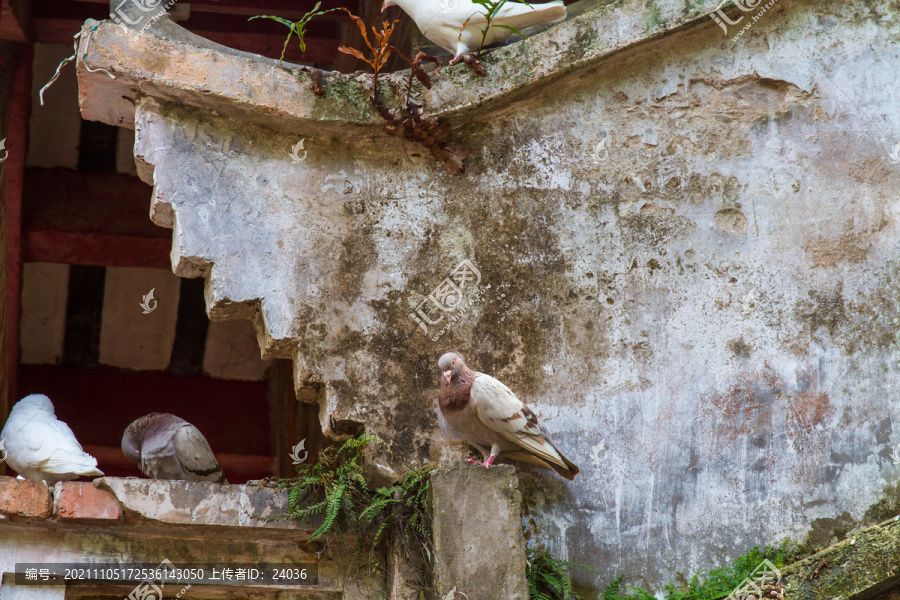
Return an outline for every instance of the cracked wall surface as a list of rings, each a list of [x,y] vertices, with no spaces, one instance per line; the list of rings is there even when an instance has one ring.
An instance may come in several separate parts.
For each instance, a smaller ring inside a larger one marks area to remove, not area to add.
[[[173,268],[179,276],[205,276],[211,319],[253,319],[265,356],[294,358],[296,385],[321,384],[322,422],[333,436],[348,435],[359,423],[391,442],[394,470],[461,459],[468,450],[438,416],[436,358],[455,349],[475,368],[501,378],[540,415],[560,446],[583,470],[574,484],[530,467],[519,467],[529,536],[568,560],[598,568],[603,577],[578,574],[583,585],[600,586],[622,573],[656,588],[667,580],[721,564],[757,545],[806,536],[815,521],[847,513],[856,521],[897,482],[900,466],[892,464],[900,355],[898,164],[892,164],[890,148],[900,140],[899,8],[893,3],[781,0],[735,42],[698,8],[674,2],[625,2],[597,9],[496,53],[487,80],[477,80],[462,66],[442,71],[426,101],[454,124],[453,141],[469,148],[466,175],[450,176],[420,145],[384,136],[361,101],[359,79],[326,80],[326,99],[315,99],[302,76],[285,70],[101,25],[86,61],[117,74],[115,83],[80,67],[84,115],[124,124],[122,111],[133,110],[139,173],[155,190],[151,218],[173,230]],[[481,281],[462,290],[465,308],[444,313],[428,300],[466,259],[477,268]],[[419,307],[436,324],[423,327],[410,317]],[[130,89],[134,108],[107,100]],[[291,162],[291,148],[304,139],[303,161]]]

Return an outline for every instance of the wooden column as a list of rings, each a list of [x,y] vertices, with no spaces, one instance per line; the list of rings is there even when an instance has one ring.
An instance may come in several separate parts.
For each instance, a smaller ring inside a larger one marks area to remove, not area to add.
[[[305,450],[309,453],[303,464],[314,464],[318,459],[319,453],[331,443],[323,434],[319,421],[318,389],[315,385],[305,386],[300,393],[300,398],[294,390],[292,361],[277,359],[272,361],[269,373],[269,388],[271,435],[275,459],[275,476],[281,478],[295,477],[297,473],[296,468],[290,455],[291,448],[302,440],[306,439]]]
[[[0,168],[0,423],[5,422],[10,405],[17,399],[17,377],[19,358],[19,323],[22,267],[21,258],[21,209],[30,104],[32,51],[31,46],[0,41],[0,139],[5,139],[5,150],[0,151],[0,158],[6,157]]]

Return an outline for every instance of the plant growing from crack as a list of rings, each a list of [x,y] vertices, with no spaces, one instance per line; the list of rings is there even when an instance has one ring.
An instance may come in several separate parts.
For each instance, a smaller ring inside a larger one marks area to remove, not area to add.
[[[259,15],[251,17],[247,21],[260,18],[273,20],[282,24],[289,28],[289,32],[284,44],[280,59],[282,63],[290,41],[293,35],[297,36],[301,52],[306,53],[306,48],[305,37],[306,27],[313,18],[333,11],[342,10],[339,8],[333,8],[324,10],[320,10],[321,2],[317,2],[311,11],[307,12],[298,21],[292,21],[280,17],[268,15]]]
[[[431,80],[420,65],[424,62],[439,62],[436,58],[419,52],[412,61],[389,42],[398,21],[383,21],[381,31],[371,27],[374,40],[370,40],[368,28],[361,18],[352,14],[349,10],[343,9],[356,23],[369,50],[371,57],[356,49],[342,46],[338,50],[361,60],[372,68],[372,92],[369,100],[386,123],[383,129],[387,134],[414,140],[428,148],[432,155],[442,161],[451,173],[461,173],[465,171],[464,161],[469,152],[463,146],[449,142],[450,124],[424,112],[424,105],[415,104],[411,96],[416,79],[427,89],[431,89]],[[409,63],[411,69],[403,110],[389,110],[379,96],[379,76],[391,53]]]
[[[517,35],[525,36],[519,30],[512,26],[503,24],[494,24],[492,23],[508,0],[472,0],[474,4],[482,6],[485,11],[483,14],[486,20],[485,26],[482,32],[482,38],[480,46],[475,59],[463,58],[467,65],[477,74],[485,77],[488,73],[479,60],[482,55],[487,38],[490,29],[494,27],[505,29]],[[466,19],[461,28],[458,39],[461,39],[463,33],[470,20],[476,16],[483,13],[477,12]],[[521,3],[533,9],[535,8],[525,1]]]
[[[275,486],[289,491],[289,513],[265,518],[271,520],[287,518],[310,524],[322,519],[311,536],[310,541],[333,534],[342,539],[346,530],[358,538],[353,558],[360,561],[365,555],[374,572],[386,570],[386,565],[377,558],[379,548],[402,553],[413,562],[428,567],[433,556],[431,540],[431,522],[426,503],[432,467],[407,472],[402,480],[392,485],[371,490],[363,476],[364,449],[373,444],[388,447],[378,436],[364,434],[348,440],[340,447],[332,446],[321,452],[318,463],[299,465],[297,478],[276,481]],[[423,574],[421,584],[423,589],[427,588],[428,576]]]
[[[583,600],[575,591],[568,571],[568,567],[581,567],[598,574],[595,570],[585,566],[554,558],[546,550],[528,549],[526,553],[527,564],[526,571],[526,578],[529,590],[529,600]]]
[[[307,46],[305,40],[306,27],[312,19],[330,12],[341,10],[340,8],[333,8],[324,10],[320,10],[321,2],[317,2],[311,11],[307,12],[298,21],[292,21],[280,17],[269,15],[259,15],[251,17],[247,21],[259,18],[268,19],[281,23],[289,28],[289,32],[284,44],[280,58],[280,62],[283,66],[284,57],[293,34],[297,36],[301,52],[305,54]],[[312,81],[312,89],[315,94],[320,97],[325,97],[325,91],[322,84],[323,74],[321,70],[308,67],[301,67],[301,70],[310,72]]]

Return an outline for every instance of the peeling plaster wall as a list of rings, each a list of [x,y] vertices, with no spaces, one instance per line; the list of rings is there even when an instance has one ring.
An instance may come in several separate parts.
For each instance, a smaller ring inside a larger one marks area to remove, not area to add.
[[[467,447],[448,431],[437,410],[438,356],[455,349],[475,368],[500,377],[540,415],[560,446],[583,470],[575,484],[530,467],[519,468],[530,536],[569,560],[598,568],[605,576],[581,581],[600,588],[619,573],[651,586],[721,564],[755,545],[804,538],[815,521],[848,513],[857,520],[899,477],[889,455],[900,436],[893,428],[900,371],[899,165],[891,164],[890,149],[900,138],[899,10],[896,3],[781,1],[735,43],[710,21],[621,53],[455,121],[454,140],[470,149],[466,176],[448,176],[423,148],[368,129],[351,140],[268,129],[228,117],[144,98],[137,103],[135,151],[141,176],[155,184],[153,218],[174,229],[173,264],[179,276],[205,276],[211,318],[253,319],[266,355],[295,358],[297,384],[325,382],[323,422],[337,436],[359,421],[392,443],[395,469],[462,458]],[[467,257],[481,271],[480,293],[450,330],[433,342],[408,315]],[[302,136],[306,159],[293,165],[288,154]]]

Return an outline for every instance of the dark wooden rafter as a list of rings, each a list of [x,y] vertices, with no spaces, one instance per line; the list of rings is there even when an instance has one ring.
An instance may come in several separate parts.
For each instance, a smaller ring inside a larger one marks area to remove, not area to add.
[[[315,2],[287,2],[279,0],[271,0],[250,5],[233,2],[190,2],[190,17],[178,23],[193,33],[217,43],[243,51],[280,58],[288,31],[283,25],[264,19],[248,20],[252,16],[269,14],[295,20],[314,7]],[[109,2],[102,0],[44,0],[34,7],[32,24],[37,42],[69,44],[87,18],[100,20],[107,19],[109,15]],[[332,12],[315,19],[307,26],[307,53],[300,52],[296,38],[292,39],[285,54],[285,61],[309,64],[330,68],[339,54],[337,49],[343,26],[350,20],[343,12]],[[341,6],[339,2],[325,0],[322,8]]]
[[[153,225],[148,216],[153,189],[136,177],[106,172],[73,171],[65,169],[28,168],[25,173],[25,186],[23,222],[23,255],[26,262],[47,262],[80,265],[159,268],[170,269],[171,230]]]

